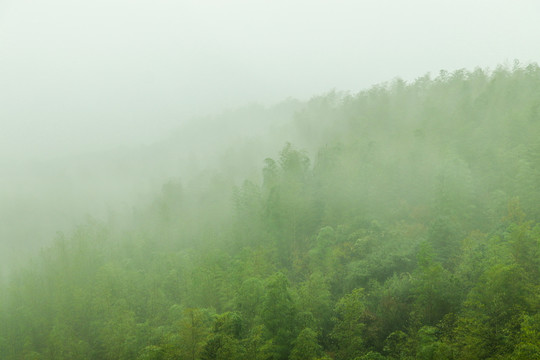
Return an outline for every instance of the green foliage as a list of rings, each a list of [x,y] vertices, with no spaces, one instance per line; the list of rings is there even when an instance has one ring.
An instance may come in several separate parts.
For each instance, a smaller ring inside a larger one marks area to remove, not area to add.
[[[202,360],[209,360],[213,359],[217,360],[238,359],[242,359],[242,349],[240,343],[240,338],[242,323],[242,321],[238,314],[229,312],[218,316],[214,323],[214,328],[207,341],[202,352],[201,357]]]
[[[181,358],[192,360],[199,359],[203,351],[209,331],[210,320],[208,314],[199,309],[185,309],[183,317],[181,321],[179,331],[180,344],[179,354]]]
[[[272,340],[265,337],[265,331],[264,326],[260,325],[252,328],[249,333],[247,337],[243,340],[244,350],[244,359],[248,360],[252,359],[257,360],[265,360],[272,359],[274,354],[274,349],[273,345]]]
[[[54,245],[0,282],[0,359],[128,359],[165,360],[240,359],[244,360],[353,359],[540,359],[540,214],[538,209],[540,169],[540,102],[540,69],[532,65],[510,69],[501,67],[490,73],[479,69],[422,77],[409,84],[399,79],[350,96],[334,92],[295,106],[296,117],[288,126],[299,148],[287,143],[274,159],[264,159],[260,181],[236,172],[233,162],[223,160],[223,170],[194,174],[192,182],[169,181],[151,202],[139,205],[132,214],[105,222],[89,221],[67,236],[59,234]]]
[[[355,358],[355,360],[383,360],[387,359],[386,357],[377,352],[370,351],[364,355]]]
[[[527,315],[523,315],[521,319],[519,332],[517,334],[517,338],[515,347],[511,357],[511,360],[540,359],[540,314],[538,313],[532,316]]]
[[[266,295],[263,304],[261,314],[262,321],[269,334],[273,344],[276,359],[286,359],[291,349],[291,344],[296,334],[296,309],[289,291],[289,283],[286,277],[281,273],[277,273],[268,279],[266,287]]]
[[[332,335],[337,343],[339,359],[351,359],[359,356],[365,351],[365,321],[367,316],[366,311],[364,289],[356,289],[345,296],[336,304],[335,313],[336,313],[335,324]]]
[[[391,359],[399,359],[404,357],[407,352],[407,342],[408,338],[406,334],[402,331],[398,330],[391,333],[385,340],[383,350],[386,355]]]
[[[417,346],[415,359],[419,359],[424,360],[452,359],[452,355],[450,347],[439,340],[437,334],[439,329],[432,327],[428,326],[424,326],[418,330],[417,337]]]
[[[316,330],[321,331],[325,334],[328,334],[331,328],[332,302],[330,288],[327,279],[319,272],[314,272],[306,281],[299,285],[298,292],[298,307],[301,312],[308,313],[313,317],[314,321],[312,325]]]
[[[454,312],[457,308],[461,300],[461,289],[457,281],[448,270],[444,269],[440,263],[433,261],[432,257],[429,253],[429,247],[423,247],[419,253],[419,265],[415,273],[415,278],[413,282],[413,293],[415,297],[414,315],[420,323],[428,325],[434,325],[440,321],[445,314]]]
[[[294,346],[291,352],[289,359],[292,360],[317,360],[322,353],[322,347],[318,344],[317,339],[317,333],[309,328],[304,328],[299,334],[294,343]]]

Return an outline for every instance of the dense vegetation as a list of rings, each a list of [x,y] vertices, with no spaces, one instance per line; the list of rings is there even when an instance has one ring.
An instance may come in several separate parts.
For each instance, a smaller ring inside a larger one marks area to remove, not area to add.
[[[71,235],[59,234],[54,245],[12,275],[1,291],[0,334],[0,359],[282,359],[540,359],[540,92],[540,69],[536,64],[509,69],[442,72],[435,79],[425,76],[410,84],[397,80],[354,95],[332,93],[312,99],[297,110],[294,126],[303,137],[298,144],[285,144],[278,156],[264,160],[261,181],[247,181],[237,187],[229,168],[203,173],[188,183],[169,181],[151,204],[137,206],[133,213],[113,215],[107,222],[89,221]],[[299,149],[317,149],[313,156]]]

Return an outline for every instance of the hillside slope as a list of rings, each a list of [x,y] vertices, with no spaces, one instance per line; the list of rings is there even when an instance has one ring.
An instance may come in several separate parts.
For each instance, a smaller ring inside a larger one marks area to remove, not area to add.
[[[153,199],[129,212],[82,224],[70,235],[58,235],[54,245],[44,250],[38,258],[13,275],[2,290],[0,321],[0,358],[5,359],[389,359],[540,359],[540,120],[540,67],[530,66],[444,73],[434,78],[426,76],[408,84],[398,79],[354,95],[330,93],[295,108],[293,120],[279,127],[291,132],[279,139],[279,131],[272,135],[282,149],[260,163],[259,176],[250,176],[249,166],[235,171],[235,162],[218,161],[216,167],[193,170],[188,181],[170,180]],[[231,147],[235,160],[254,147]],[[239,172],[249,180],[239,183]],[[218,135],[208,128],[209,139]]]

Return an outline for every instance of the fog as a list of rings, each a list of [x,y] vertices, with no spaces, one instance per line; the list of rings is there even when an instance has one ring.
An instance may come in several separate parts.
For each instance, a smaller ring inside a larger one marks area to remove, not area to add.
[[[46,2],[10,0],[0,2],[0,187],[2,221],[0,230],[3,258],[11,258],[22,249],[37,250],[59,230],[66,230],[89,215],[103,218],[119,207],[129,208],[155,192],[169,178],[185,179],[220,162],[232,144],[254,142],[260,145],[248,161],[237,154],[234,161],[258,166],[265,157],[276,152],[286,141],[299,141],[293,129],[279,125],[292,119],[298,106],[292,101],[259,118],[249,112],[238,120],[234,109],[253,106],[271,107],[288,98],[303,100],[334,90],[353,93],[396,77],[411,81],[429,72],[479,67],[490,68],[519,59],[524,63],[540,59],[538,14],[540,5],[537,1],[435,1],[219,1],[130,1],[112,0],[82,1],[54,0]],[[235,175],[239,180],[252,174],[247,169]],[[215,124],[227,118],[231,123]]]
[[[165,133],[197,115],[212,114],[224,108],[234,108],[251,102],[273,104],[287,97],[306,99],[333,89],[354,92],[398,76],[411,81],[429,71],[494,66],[509,60],[536,61],[540,56],[536,42],[540,29],[537,21],[540,5],[535,1],[336,1],[128,1],[114,0],[80,1],[56,0],[41,2],[23,0],[7,1],[0,6],[0,122],[0,159],[7,161],[23,159],[45,159],[79,153],[154,142],[163,137]]]
[[[100,359],[287,360],[536,359],[540,353],[540,61],[539,1],[294,1],[52,0],[48,1],[0,0],[0,359]]]

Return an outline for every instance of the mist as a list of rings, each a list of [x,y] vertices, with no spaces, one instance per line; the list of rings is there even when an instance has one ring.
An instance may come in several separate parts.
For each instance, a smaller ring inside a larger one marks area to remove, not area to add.
[[[479,67],[485,68],[519,59],[523,62],[536,61],[540,55],[535,42],[539,29],[536,21],[539,5],[534,1],[522,1],[517,4],[506,1],[449,2],[415,1],[406,3],[387,1],[292,2],[238,1],[217,2],[203,1],[53,1],[45,2],[21,1],[3,1],[0,9],[1,107],[0,157],[3,161],[25,159],[44,159],[155,142],[173,129],[193,118],[252,103],[270,105],[289,97],[305,100],[333,89],[355,92],[398,76],[405,80],[412,80],[429,72]]]
[[[8,359],[295,359],[532,359],[540,353],[539,325],[540,213],[538,209],[540,172],[540,50],[538,46],[540,3],[533,1],[288,1],[67,1],[0,0],[0,357]]]

